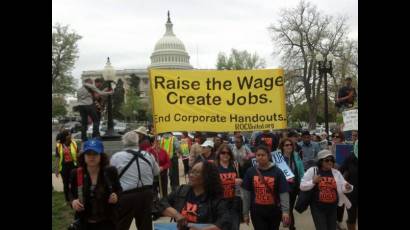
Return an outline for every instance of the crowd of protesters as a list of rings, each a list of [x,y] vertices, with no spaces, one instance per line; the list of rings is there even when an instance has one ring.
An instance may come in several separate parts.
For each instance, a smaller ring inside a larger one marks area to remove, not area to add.
[[[277,131],[264,130],[260,132],[246,133],[194,133],[182,132],[182,136],[166,133],[153,136],[146,127],[140,127],[123,135],[124,150],[113,154],[110,159],[104,152],[103,142],[95,138],[84,142],[81,150],[71,138],[70,132],[64,130],[59,135],[56,148],[57,163],[57,174],[62,176],[66,200],[75,211],[75,224],[80,224],[83,229],[129,229],[134,218],[138,230],[152,229],[152,221],[161,216],[172,217],[177,223],[179,229],[188,229],[189,223],[208,223],[207,229],[239,230],[240,223],[252,224],[255,229],[279,229],[280,224],[290,229],[295,229],[294,207],[300,193],[312,190],[314,195],[310,205],[312,216],[316,229],[325,230],[344,229],[343,214],[346,208],[348,216],[346,225],[348,230],[356,229],[358,202],[358,185],[357,180],[358,158],[358,131],[351,132],[351,140],[346,140],[343,131],[335,131],[328,139],[326,133],[313,134],[308,131],[285,130]],[[347,143],[354,145],[353,151],[342,164],[336,164],[336,146]],[[280,153],[294,177],[288,179],[271,156],[276,152]],[[187,183],[180,183],[180,176],[188,177]],[[180,175],[179,160],[182,162],[184,175]]]

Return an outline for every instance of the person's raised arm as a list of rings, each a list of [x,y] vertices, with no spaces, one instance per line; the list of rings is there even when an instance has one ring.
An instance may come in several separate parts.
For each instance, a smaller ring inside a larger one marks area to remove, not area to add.
[[[113,91],[102,91],[96,87],[92,84],[84,83],[84,86],[88,87],[88,88],[97,93],[100,95],[112,95],[113,93]]]

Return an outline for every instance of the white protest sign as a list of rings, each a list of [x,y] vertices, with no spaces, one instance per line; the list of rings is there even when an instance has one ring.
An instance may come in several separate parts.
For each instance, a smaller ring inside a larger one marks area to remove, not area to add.
[[[273,162],[275,162],[276,166],[280,169],[281,169],[284,174],[286,178],[286,180],[288,180],[295,177],[291,170],[288,166],[285,160],[280,151],[281,150],[278,150],[271,153]],[[258,165],[257,164],[256,158],[253,158],[251,159],[253,167],[254,166]]]
[[[280,150],[277,150],[277,151],[270,153],[272,154],[272,158],[275,162],[277,167],[281,169],[284,174],[286,178],[286,180],[288,180],[295,177],[291,170],[285,161],[285,160]]]
[[[343,131],[358,130],[358,109],[352,109],[354,110],[350,110],[344,111],[342,112],[343,116],[343,121],[344,125],[343,127]]]

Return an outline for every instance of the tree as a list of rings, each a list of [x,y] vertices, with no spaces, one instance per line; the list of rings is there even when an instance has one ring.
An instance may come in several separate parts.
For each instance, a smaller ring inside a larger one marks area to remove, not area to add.
[[[299,121],[309,122],[309,107],[307,102],[303,102],[305,103],[295,105],[293,109],[288,114],[290,123],[295,123]],[[316,116],[316,119],[318,123],[324,123],[324,99],[323,97],[318,100],[318,112]],[[328,103],[329,105],[329,110],[328,112],[330,121],[335,121],[337,117],[337,111],[335,107],[333,102],[329,99]]]
[[[138,96],[133,88],[129,88],[126,94],[127,98],[126,102],[121,106],[120,112],[125,119],[128,120],[135,120],[138,114],[138,111],[141,106],[140,100]]]
[[[353,85],[356,85],[358,76],[358,45],[357,40],[346,39],[341,46],[336,49],[334,53],[337,58],[334,62],[333,73],[331,76],[331,81],[329,81],[329,90],[331,93],[328,95],[334,99],[335,99],[339,88],[342,86],[346,77],[351,77],[353,80]]]
[[[131,73],[130,78],[127,79],[128,83],[128,84],[134,91],[137,95],[140,95],[140,87],[139,89],[140,81],[140,77],[134,74],[132,74]]]
[[[78,48],[77,43],[82,37],[74,32],[70,32],[68,26],[63,26],[57,23],[53,28],[52,37],[52,92],[62,94],[72,93],[75,91],[76,83],[71,73],[74,66],[75,62],[78,58]]]
[[[323,79],[317,72],[315,57],[318,52],[322,53],[325,58],[328,54],[336,51],[343,43],[346,38],[346,33],[347,29],[346,22],[346,18],[342,17],[334,18],[328,15],[322,15],[317,8],[309,3],[302,0],[297,7],[288,9],[282,9],[280,14],[281,18],[277,23],[270,26],[269,28],[272,34],[272,40],[278,45],[279,49],[278,54],[282,56],[282,64],[287,71],[292,71],[297,72],[294,82],[300,83],[303,87],[302,91],[307,102],[309,118],[309,128],[312,129],[316,127],[319,100],[323,93],[322,85]]]
[[[54,117],[65,116],[67,113],[66,104],[67,104],[64,98],[59,96],[57,97],[53,97],[52,100],[52,116]]]
[[[258,53],[251,54],[245,50],[241,51],[235,50],[237,49],[232,49],[229,58],[223,53],[222,52],[218,54],[217,60],[217,64],[216,66],[218,70],[226,69],[229,70],[254,69],[265,68],[265,60],[261,58],[256,54]]]

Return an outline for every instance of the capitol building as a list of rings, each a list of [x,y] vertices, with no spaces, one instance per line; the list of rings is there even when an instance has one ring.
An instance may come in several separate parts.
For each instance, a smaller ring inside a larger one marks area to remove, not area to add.
[[[182,41],[176,37],[173,31],[173,25],[171,21],[169,11],[168,12],[168,18],[166,24],[166,31],[163,37],[156,42],[153,53],[150,57],[151,63],[147,68],[141,69],[131,69],[115,70],[111,64],[109,58],[104,69],[100,70],[83,71],[81,77],[82,81],[88,78],[92,79],[101,78],[108,72],[113,73],[115,82],[121,79],[124,84],[125,92],[129,88],[127,79],[128,79],[132,76],[137,76],[140,80],[139,88],[141,100],[148,102],[150,93],[148,92],[150,91],[148,76],[148,69],[154,68],[165,69],[193,69],[192,65],[190,65],[190,57],[186,50]]]

